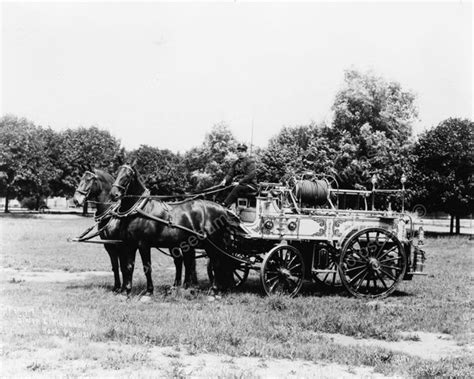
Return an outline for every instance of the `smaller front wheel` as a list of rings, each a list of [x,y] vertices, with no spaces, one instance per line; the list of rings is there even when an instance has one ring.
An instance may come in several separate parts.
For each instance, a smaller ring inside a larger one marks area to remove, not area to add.
[[[276,294],[285,294],[293,297],[298,293],[302,286],[305,272],[303,257],[299,250],[292,246],[286,245],[279,245],[270,250],[265,256],[262,265],[260,274],[263,287],[267,295]]]

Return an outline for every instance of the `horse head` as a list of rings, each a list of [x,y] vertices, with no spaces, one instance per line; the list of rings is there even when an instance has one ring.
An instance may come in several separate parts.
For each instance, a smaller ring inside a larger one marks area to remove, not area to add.
[[[97,174],[91,171],[86,171],[81,178],[80,182],[74,193],[73,200],[76,205],[82,206],[87,199],[91,196],[96,196],[100,191],[100,185]]]
[[[136,172],[132,165],[125,164],[125,165],[120,166],[118,171],[117,176],[112,186],[110,193],[111,199],[114,201],[120,200],[126,193],[127,195],[128,188],[133,179],[137,177]]]

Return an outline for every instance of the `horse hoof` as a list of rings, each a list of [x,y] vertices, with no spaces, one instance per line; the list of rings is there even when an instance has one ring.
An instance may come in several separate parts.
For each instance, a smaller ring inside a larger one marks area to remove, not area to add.
[[[145,303],[146,303],[151,301],[151,295],[149,294],[147,294],[145,295],[140,298],[140,302]]]
[[[207,296],[207,301],[210,302],[214,302],[216,299],[216,297],[211,295]]]

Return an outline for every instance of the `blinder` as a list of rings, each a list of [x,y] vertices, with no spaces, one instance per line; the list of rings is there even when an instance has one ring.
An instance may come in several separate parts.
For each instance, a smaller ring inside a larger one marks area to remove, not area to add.
[[[88,185],[85,190],[77,189],[76,188],[76,192],[82,195],[87,199],[90,194],[94,181],[98,180],[98,176],[94,173],[90,171],[86,171],[83,175],[83,177],[87,176],[90,178],[87,178],[88,182]]]

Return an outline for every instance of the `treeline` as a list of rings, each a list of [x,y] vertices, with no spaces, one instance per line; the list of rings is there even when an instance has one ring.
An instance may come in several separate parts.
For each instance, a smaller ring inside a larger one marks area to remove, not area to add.
[[[474,123],[470,120],[451,118],[421,134],[416,141],[411,127],[417,118],[416,96],[411,92],[403,89],[399,83],[387,81],[373,74],[350,70],[345,73],[343,86],[337,94],[332,109],[334,117],[330,123],[312,123],[308,125],[284,127],[271,139],[266,147],[253,149],[260,181],[282,181],[297,173],[312,171],[335,176],[341,188],[371,189],[371,180],[376,177],[378,188],[399,188],[402,175],[406,176],[407,199],[410,205],[421,204],[429,211],[444,211],[457,220],[457,232],[459,232],[459,219],[473,212]],[[69,129],[59,132],[36,125],[25,119],[7,115],[0,120],[0,195],[7,198],[5,211],[8,211],[8,199],[33,197],[39,206],[40,199],[49,196],[71,196],[86,168],[95,167],[114,173],[121,164],[137,157],[137,166],[152,194],[170,194],[200,190],[218,183],[236,157],[237,140],[225,123],[214,125],[201,144],[182,154],[146,145],[132,151],[126,151],[116,137],[97,127]]]

